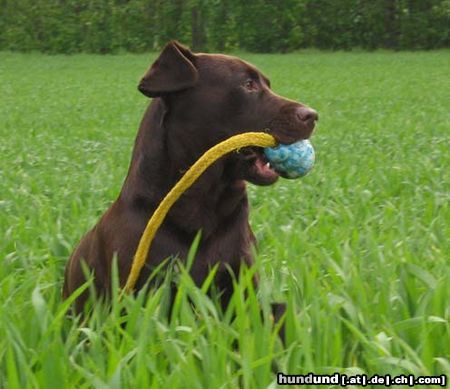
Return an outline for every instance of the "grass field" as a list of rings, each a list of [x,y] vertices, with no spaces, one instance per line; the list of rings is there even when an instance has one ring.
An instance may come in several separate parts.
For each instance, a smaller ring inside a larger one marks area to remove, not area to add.
[[[331,53],[309,52],[285,55],[240,55],[257,65],[271,79],[274,91],[313,106],[321,114],[317,133],[312,138],[317,154],[316,168],[303,180],[279,182],[270,188],[250,187],[251,223],[260,243],[256,268],[262,273],[262,286],[257,295],[250,290],[246,302],[241,297],[252,272],[246,271],[234,297],[235,320],[224,314],[181,272],[179,276],[182,287],[174,321],[168,324],[163,315],[166,290],[161,288],[144,301],[142,296],[114,303],[111,313],[98,307],[89,320],[78,324],[65,316],[68,306],[60,298],[64,264],[77,241],[117,196],[128,166],[132,145],[147,99],[136,91],[137,81],[155,55],[63,56],[0,53],[0,234],[0,388],[88,388],[192,388],[276,387],[276,378],[270,367],[275,359],[281,372],[292,374],[379,374],[450,375],[449,166],[450,51],[406,53]],[[261,322],[257,309],[259,304],[266,308],[270,300],[288,300],[287,347],[283,348],[268,321]],[[195,312],[185,303],[188,295],[195,303]],[[118,315],[124,306],[127,316]]]

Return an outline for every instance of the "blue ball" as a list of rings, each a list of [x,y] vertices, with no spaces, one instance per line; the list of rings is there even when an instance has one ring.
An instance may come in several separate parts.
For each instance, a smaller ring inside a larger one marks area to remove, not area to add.
[[[269,161],[271,166],[285,178],[293,179],[304,176],[312,169],[315,159],[315,154],[314,149],[309,140],[301,140],[289,145],[283,145],[281,144],[273,148],[265,148],[264,151],[265,155]]]

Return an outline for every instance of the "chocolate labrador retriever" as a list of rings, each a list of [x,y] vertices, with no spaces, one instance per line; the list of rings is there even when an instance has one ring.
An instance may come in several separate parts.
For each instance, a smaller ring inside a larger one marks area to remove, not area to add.
[[[255,67],[244,61],[227,55],[195,53],[173,40],[166,46],[140,82],[138,88],[143,94],[153,99],[144,116],[136,140],[128,173],[118,198],[101,218],[97,225],[82,238],[67,264],[63,292],[65,299],[84,282],[83,260],[94,275],[94,286],[98,293],[107,295],[111,285],[111,265],[113,256],[117,255],[120,284],[125,284],[137,245],[148,220],[162,199],[192,164],[207,150],[216,144],[236,134],[251,131],[268,131],[279,143],[287,144],[310,137],[318,117],[316,112],[302,104],[279,96],[271,91],[269,80]],[[201,240],[191,272],[194,281],[201,286],[211,267],[220,264],[214,281],[220,291],[223,307],[227,305],[232,293],[232,277],[229,270],[237,274],[241,263],[252,264],[251,246],[256,242],[248,221],[248,201],[246,191],[246,181],[258,185],[271,185],[278,179],[279,175],[266,161],[260,148],[252,147],[223,157],[209,168],[200,178],[175,204],[157,233],[151,247],[146,264],[137,283],[138,290],[144,285],[153,269],[169,257],[185,257],[197,232],[201,230]],[[75,310],[81,312],[88,294],[84,293],[76,300]],[[275,317],[282,315],[283,305],[276,305]]]

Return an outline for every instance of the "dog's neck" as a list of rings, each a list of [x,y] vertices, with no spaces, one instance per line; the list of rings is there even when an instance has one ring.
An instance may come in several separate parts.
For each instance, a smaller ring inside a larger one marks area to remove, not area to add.
[[[155,210],[163,198],[182,176],[187,168],[193,164],[198,156],[183,154],[184,150],[178,143],[178,152],[174,152],[174,145],[182,139],[175,139],[178,135],[164,124],[164,118],[167,112],[164,102],[160,99],[154,99],[148,108],[143,119],[136,139],[129,170],[120,195],[121,200],[132,206],[147,209],[149,215]],[[177,224],[178,228],[194,233],[201,229],[204,236],[212,233],[218,226],[223,224],[229,219],[236,218],[236,214],[243,213],[247,214],[247,199],[245,182],[241,180],[233,180],[230,171],[231,167],[224,160],[220,160],[211,166],[197,181],[174,205],[168,216],[168,221]]]

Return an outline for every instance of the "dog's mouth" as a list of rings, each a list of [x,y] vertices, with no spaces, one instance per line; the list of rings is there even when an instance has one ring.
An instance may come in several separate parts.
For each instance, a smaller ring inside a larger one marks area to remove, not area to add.
[[[247,147],[240,150],[241,158],[245,164],[245,170],[244,179],[256,185],[270,185],[276,182],[280,175],[270,164],[268,160],[264,155],[263,148],[259,147]]]

